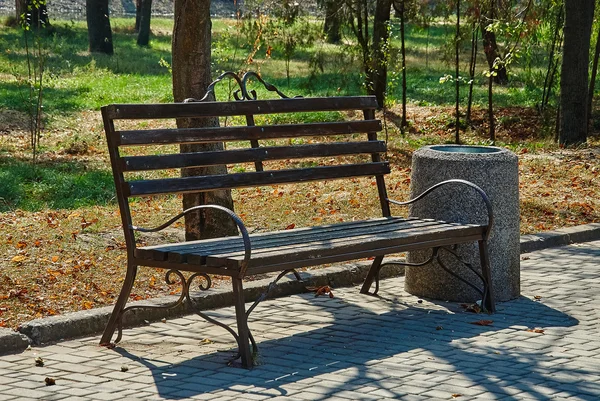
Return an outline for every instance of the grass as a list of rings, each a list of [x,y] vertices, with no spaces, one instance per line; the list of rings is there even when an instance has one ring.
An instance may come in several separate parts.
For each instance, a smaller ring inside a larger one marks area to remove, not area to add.
[[[159,60],[170,62],[172,20],[153,18],[150,47],[137,48],[131,20],[112,18],[115,54],[111,57],[88,53],[85,22],[54,22],[56,33],[44,39],[48,50],[45,95],[45,117],[39,165],[31,166],[22,90],[14,76],[24,73],[23,35],[16,29],[3,27],[0,34],[0,80],[0,255],[0,326],[14,327],[33,318],[113,304],[122,280],[126,258],[99,108],[110,103],[172,102],[171,75]],[[495,87],[497,144],[518,153],[521,182],[521,233],[530,233],[600,220],[598,139],[592,136],[588,145],[577,149],[562,150],[552,141],[553,119],[540,116],[533,106],[537,103],[543,58],[535,57],[537,66],[514,66],[509,87]],[[390,65],[390,100],[385,114],[377,114],[385,123],[389,151],[386,156],[393,168],[387,183],[390,197],[401,200],[408,197],[412,151],[424,145],[454,142],[453,83],[439,84],[439,78],[453,70],[443,61],[450,32],[442,25],[433,25],[429,33],[409,25],[407,48],[409,56],[408,73],[409,129],[401,136],[397,65]],[[252,63],[245,62],[252,46],[238,34],[239,28],[234,20],[214,20],[213,73],[223,70],[256,70],[290,96],[344,96],[364,93],[357,55],[347,43],[336,47],[318,41],[312,46],[298,51],[291,62],[292,76],[288,84],[284,62],[276,48],[267,58],[265,44],[254,54]],[[378,203],[369,179],[313,184],[244,189],[233,193],[237,211],[252,231],[282,229],[378,215]],[[138,199],[132,207],[138,225],[153,227],[181,209],[179,197]],[[462,133],[463,143],[487,145],[486,80],[479,74],[475,87],[475,107],[471,126]],[[177,286],[162,283],[162,272],[144,269],[131,298],[142,299],[177,291]],[[346,114],[326,113],[256,117],[257,124],[344,120]],[[229,96],[226,83],[217,88],[220,100]],[[251,84],[261,99],[274,95]],[[229,171],[249,171],[253,166],[235,165]],[[173,240],[181,239],[180,229],[166,233]],[[146,244],[155,243],[157,238],[150,235],[139,238]],[[311,68],[310,61],[319,60],[323,70]],[[244,124],[243,117],[227,123]],[[310,166],[311,160],[293,162]]]
[[[0,202],[0,212],[5,212],[17,208],[26,211],[35,211],[47,209],[75,209],[87,206],[98,205],[105,205],[114,202],[114,184],[112,176],[106,169],[90,169],[83,163],[77,161],[61,162],[48,162],[35,166],[28,162],[11,160],[0,157]]]

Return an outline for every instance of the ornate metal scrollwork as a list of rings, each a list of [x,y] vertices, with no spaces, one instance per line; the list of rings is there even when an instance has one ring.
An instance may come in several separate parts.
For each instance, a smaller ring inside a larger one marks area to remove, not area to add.
[[[153,309],[168,310],[176,308],[182,305],[185,299],[190,300],[189,293],[191,282],[198,277],[202,277],[205,281],[198,287],[202,290],[207,290],[212,286],[212,282],[209,276],[203,273],[195,273],[186,279],[182,272],[178,270],[170,269],[165,274],[165,280],[166,284],[171,285],[176,283],[175,276],[178,278],[181,284],[181,292],[178,298],[174,301],[165,305],[158,306],[156,305],[134,305],[124,308],[120,314],[117,323],[117,336],[114,343],[118,343],[122,339],[123,323],[123,317],[126,312],[137,309]]]
[[[276,92],[279,97],[285,99],[290,98],[283,93],[275,86],[263,80],[259,74],[253,71],[248,71],[241,77],[233,71],[227,71],[218,76],[207,88],[205,95],[201,99],[189,98],[184,100],[184,102],[201,102],[215,100],[215,85],[227,78],[231,78],[236,82],[240,89],[235,90],[233,93],[234,98],[238,101],[249,100],[257,100],[257,94],[256,90],[252,90],[248,91],[247,84],[249,79],[255,79],[259,82],[269,91]]]
[[[427,265],[436,260],[442,269],[452,276],[474,289],[482,296],[482,305],[485,305],[487,294],[487,288],[488,284],[481,273],[474,268],[472,264],[462,259],[457,253],[455,245],[451,247],[436,247],[432,248],[432,255],[425,261],[416,263],[404,262],[397,262],[381,264],[375,276],[375,289],[372,295],[376,295],[379,290],[379,272],[384,265],[393,264],[412,267],[418,267]],[[450,254],[456,258],[456,260],[460,262],[476,275],[483,282],[483,289],[474,284],[450,269],[441,259],[440,250],[442,250]]]

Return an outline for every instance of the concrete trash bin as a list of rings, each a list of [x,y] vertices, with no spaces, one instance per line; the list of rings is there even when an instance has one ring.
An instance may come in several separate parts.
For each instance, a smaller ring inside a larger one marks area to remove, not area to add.
[[[491,202],[495,220],[488,243],[494,295],[496,301],[504,301],[516,298],[520,295],[520,252],[518,159],[515,154],[503,148],[486,146],[434,145],[420,148],[412,155],[411,198],[415,197],[434,184],[450,179],[461,179],[473,182],[485,191]],[[487,213],[484,203],[476,192],[465,185],[444,185],[409,208],[409,215],[452,222],[469,223],[487,223]],[[434,261],[434,266],[406,267],[405,290],[413,295],[445,301],[472,302],[481,299],[480,294],[472,288],[449,274]],[[446,252],[441,252],[442,262],[453,271],[479,286],[481,282],[473,272]],[[458,256],[481,272],[477,243],[460,245],[456,249]],[[408,261],[414,263],[426,260],[431,253],[427,250],[408,253]]]

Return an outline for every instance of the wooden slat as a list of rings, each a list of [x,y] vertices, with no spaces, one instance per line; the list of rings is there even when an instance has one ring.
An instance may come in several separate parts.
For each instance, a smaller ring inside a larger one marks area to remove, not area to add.
[[[139,130],[128,130],[116,131],[119,146],[143,145],[172,144],[209,143],[221,142],[285,138],[290,138],[312,136],[321,136],[343,134],[349,134],[381,131],[381,120],[361,120],[357,121],[329,122],[298,124],[287,124],[263,126],[252,126],[216,127],[169,129]]]
[[[351,164],[348,165],[316,167],[312,168],[283,170],[204,176],[163,179],[130,181],[125,184],[124,192],[128,197],[164,194],[187,193],[246,187],[269,185],[285,183],[319,181],[324,180],[385,174],[390,172],[389,165],[386,161],[379,163]]]
[[[286,248],[276,247],[264,249],[252,254],[251,266],[285,263],[298,259],[315,259],[348,252],[368,251],[384,247],[401,246],[413,242],[429,241],[444,238],[478,234],[483,235],[481,227],[473,226],[469,227],[443,224],[424,227],[414,227],[399,231],[390,231],[352,236],[322,241],[318,239]],[[218,266],[222,265],[231,267],[238,266],[243,259],[243,254],[239,252],[216,255],[208,255],[205,263],[210,266]]]
[[[183,153],[164,155],[135,156],[123,157],[121,161],[122,171],[141,171],[217,165],[241,163],[261,161],[293,159],[315,157],[325,157],[355,154],[368,154],[382,152],[387,148],[384,141],[368,141],[366,142],[324,143],[325,144],[270,147],[191,153]]]
[[[362,258],[390,255],[394,253],[430,249],[434,247],[447,246],[478,241],[482,238],[481,232],[471,235],[462,235],[458,237],[442,237],[435,239],[410,242],[400,245],[394,245],[387,247],[382,247],[371,249],[355,250],[351,248],[339,253],[315,258],[295,259],[270,265],[263,264],[251,265],[247,271],[245,276],[256,274],[267,273],[331,263],[345,262]],[[226,268],[221,271],[230,272],[240,269]],[[216,267],[203,266],[199,266],[207,270]],[[187,264],[184,266],[197,266]]]
[[[113,119],[152,119],[175,118],[185,118],[227,116],[301,112],[330,111],[356,110],[373,109],[377,108],[377,102],[374,96],[355,96],[350,97],[302,98],[265,100],[218,102],[202,102],[155,104],[113,104],[102,108],[108,118]]]
[[[352,236],[359,232],[363,233],[399,230],[417,227],[422,227],[440,223],[432,219],[396,218],[383,218],[333,224],[314,227],[306,227],[289,230],[276,231],[251,235],[251,241],[253,253],[265,248],[293,246],[313,240],[317,238],[324,240]],[[183,254],[192,253],[202,255],[229,252],[243,252],[243,243],[240,236],[222,238],[183,242],[166,245],[161,245],[138,248],[137,253],[138,257],[147,259],[166,260],[169,254]],[[193,263],[204,263],[204,260],[196,259]]]

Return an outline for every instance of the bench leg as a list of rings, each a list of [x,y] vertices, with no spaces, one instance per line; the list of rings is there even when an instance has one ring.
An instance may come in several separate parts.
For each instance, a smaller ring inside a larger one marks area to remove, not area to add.
[[[245,304],[242,280],[232,276],[232,282],[236,315],[238,334],[239,336],[238,343],[242,366],[245,368],[251,368],[253,364],[252,356],[250,351],[249,338],[249,330],[247,322],[247,317],[245,309]]]
[[[100,345],[107,345],[111,343],[111,340],[115,330],[120,324],[122,316],[122,312],[127,302],[137,274],[137,266],[133,265],[128,266],[126,276],[121,291],[100,341]],[[120,341],[120,332],[115,342]]]
[[[490,265],[487,241],[483,240],[478,241],[479,245],[479,249],[484,288],[484,298],[485,302],[483,306],[484,306],[487,311],[493,313],[495,312],[495,301],[494,299]]]
[[[362,287],[360,293],[364,294],[368,294],[374,280],[378,283],[378,279],[382,261],[384,256],[377,256],[374,260],[372,265],[368,272]],[[377,288],[373,294],[374,296],[377,292]]]

